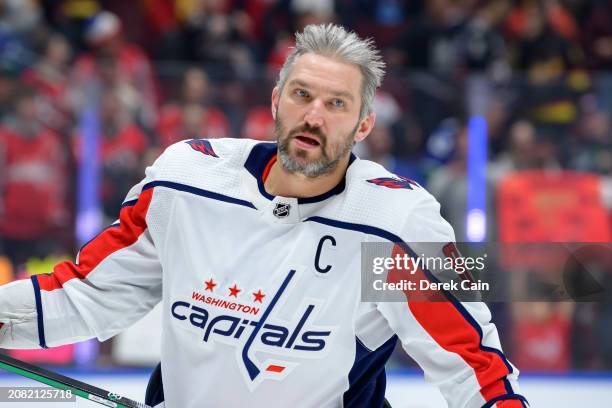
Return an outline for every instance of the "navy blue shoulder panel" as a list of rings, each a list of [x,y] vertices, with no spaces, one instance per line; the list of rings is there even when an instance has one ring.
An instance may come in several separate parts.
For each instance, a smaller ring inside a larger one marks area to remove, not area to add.
[[[275,143],[262,142],[255,145],[252,149],[244,165],[247,170],[257,181],[260,193],[265,197],[271,200],[275,197],[266,192],[263,182],[261,178],[264,170],[269,161],[277,152],[277,144]]]
[[[152,407],[164,401],[165,401],[164,393],[163,388],[163,384],[161,370],[161,363],[158,363],[152,373],[148,383],[145,395],[145,404]]]
[[[395,347],[398,337],[394,335],[377,349],[372,351],[367,348],[356,338],[356,351],[354,364],[349,373],[349,389],[343,394],[343,406],[346,408],[380,408],[384,406],[385,402],[386,377],[385,366]]]

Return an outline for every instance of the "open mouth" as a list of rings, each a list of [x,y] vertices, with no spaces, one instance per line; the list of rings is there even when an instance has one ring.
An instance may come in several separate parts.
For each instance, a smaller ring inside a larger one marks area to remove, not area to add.
[[[296,139],[305,144],[312,146],[319,146],[320,144],[316,139],[306,136],[302,135],[298,135],[297,137],[296,135]]]

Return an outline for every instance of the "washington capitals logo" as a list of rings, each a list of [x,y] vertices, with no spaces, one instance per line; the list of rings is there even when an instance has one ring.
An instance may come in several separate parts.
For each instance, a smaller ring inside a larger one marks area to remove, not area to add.
[[[393,189],[400,189],[400,188],[413,190],[413,186],[415,187],[419,187],[418,183],[413,180],[403,176],[396,176],[399,178],[386,177],[378,178],[367,180],[367,182]]]
[[[171,307],[171,315],[179,321],[187,323],[187,328],[201,334],[203,343],[211,347],[218,342],[237,347],[236,358],[249,388],[253,389],[266,379],[275,380],[282,380],[298,365],[300,358],[324,358],[329,350],[328,345],[333,336],[333,327],[314,324],[321,301],[309,299],[300,305],[288,320],[280,316],[277,306],[282,296],[286,293],[290,283],[297,272],[291,269],[275,293],[268,297],[259,291],[252,294],[266,307],[260,315],[258,308],[256,313],[242,309],[234,303],[226,308],[235,311],[240,311],[246,315],[239,316],[225,312],[219,314],[203,305],[224,306],[218,302],[206,302],[199,296],[196,303],[181,301],[174,302]],[[212,290],[216,285],[212,279],[203,283]],[[255,355],[266,355],[262,361]],[[235,283],[229,290],[237,288]]]
[[[217,154],[214,151],[209,141],[202,139],[193,139],[195,140],[190,140],[186,142],[188,144],[195,150],[202,153],[213,157],[218,158]]]

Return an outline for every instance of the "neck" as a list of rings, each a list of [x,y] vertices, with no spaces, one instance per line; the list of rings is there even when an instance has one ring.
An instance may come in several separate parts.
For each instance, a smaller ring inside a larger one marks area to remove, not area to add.
[[[299,173],[291,173],[286,170],[278,160],[273,164],[267,177],[264,182],[265,190],[271,195],[287,197],[303,198],[314,197],[326,193],[340,183],[346,172],[349,160],[349,155],[340,161],[335,169],[330,173],[313,178],[307,177]]]

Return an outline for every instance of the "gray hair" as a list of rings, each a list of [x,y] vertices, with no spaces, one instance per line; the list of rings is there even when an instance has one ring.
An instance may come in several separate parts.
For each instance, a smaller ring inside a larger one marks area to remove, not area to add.
[[[298,56],[308,53],[312,53],[338,59],[342,61],[357,65],[362,74],[362,104],[360,112],[360,119],[362,119],[373,110],[373,103],[376,91],[382,81],[385,65],[380,54],[371,38],[361,39],[356,33],[348,31],[341,26],[333,24],[324,24],[306,26],[302,33],[296,33],[296,45],[285,61],[280,71],[277,86],[281,93]]]

